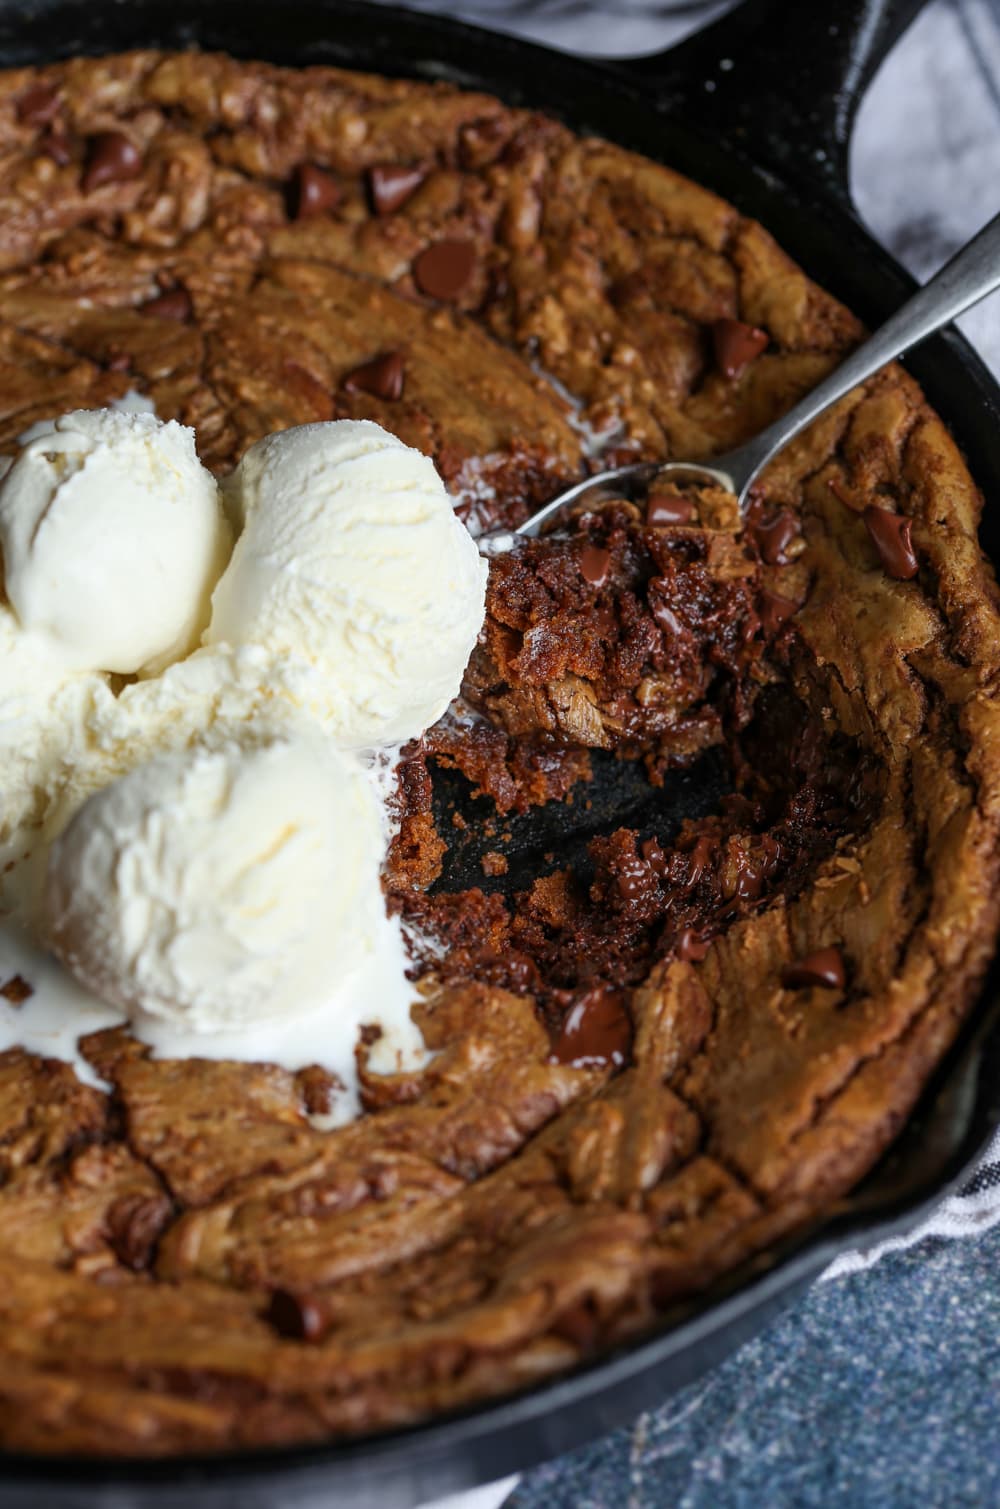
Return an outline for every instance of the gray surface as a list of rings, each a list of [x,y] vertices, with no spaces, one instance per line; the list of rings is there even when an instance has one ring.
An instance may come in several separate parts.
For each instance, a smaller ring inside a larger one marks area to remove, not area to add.
[[[761,1337],[745,1346],[717,1370],[633,1427],[528,1475],[507,1502],[507,1509],[736,1509],[943,1509],[1000,1506],[1000,1227],[960,1244],[933,1238],[882,1260],[875,1268],[817,1285]]]

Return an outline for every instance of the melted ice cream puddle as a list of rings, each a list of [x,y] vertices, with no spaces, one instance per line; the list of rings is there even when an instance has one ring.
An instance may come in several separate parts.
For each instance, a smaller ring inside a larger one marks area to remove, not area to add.
[[[315,1064],[337,1076],[345,1089],[335,1095],[330,1112],[308,1118],[317,1129],[327,1130],[350,1121],[360,1110],[355,1049],[362,1026],[378,1024],[383,1034],[370,1048],[368,1063],[373,1072],[383,1074],[418,1071],[432,1058],[409,1014],[416,992],[404,973],[409,963],[399,919],[387,917],[379,948],[361,967],[343,979],[323,1007],[288,1019],[262,1022],[221,1033],[194,1033],[142,1014],[129,1023],[126,1014],[89,992],[18,923],[0,920],[0,983],[18,977],[32,987],[34,993],[17,1007],[0,995],[0,1052],[17,1047],[71,1064],[80,1080],[103,1091],[110,1088],[80,1051],[79,1039],[100,1030],[128,1025],[133,1036],[151,1047],[153,1059],[194,1058],[276,1064],[292,1072]]]

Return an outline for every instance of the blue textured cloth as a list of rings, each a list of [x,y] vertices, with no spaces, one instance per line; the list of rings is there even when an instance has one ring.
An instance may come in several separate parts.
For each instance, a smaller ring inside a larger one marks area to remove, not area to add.
[[[826,1509],[989,1509],[1000,1504],[1000,1227],[960,1243],[931,1239],[882,1259],[874,1268],[815,1286],[765,1332],[700,1381],[630,1428],[525,1476],[504,1509]]]

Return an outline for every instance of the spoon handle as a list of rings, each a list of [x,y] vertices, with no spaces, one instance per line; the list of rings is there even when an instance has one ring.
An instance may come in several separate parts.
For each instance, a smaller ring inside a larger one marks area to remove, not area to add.
[[[867,340],[792,409],[738,451],[714,464],[728,466],[741,501],[754,478],[773,455],[822,413],[878,371],[1000,286],[1000,215],[996,216]]]

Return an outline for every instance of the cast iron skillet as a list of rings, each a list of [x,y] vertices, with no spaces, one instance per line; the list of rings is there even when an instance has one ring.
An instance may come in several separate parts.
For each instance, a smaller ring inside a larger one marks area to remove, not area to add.
[[[916,0],[754,0],[669,53],[618,66],[574,61],[541,48],[443,20],[344,0],[24,0],[0,8],[0,66],[144,46],[199,46],[291,64],[326,62],[385,73],[441,78],[556,114],[578,130],[596,132],[677,168],[762,221],[808,272],[872,324],[886,317],[912,287],[910,279],[868,236],[855,217],[847,186],[848,145],[857,103],[883,56],[921,6]],[[0,1504],[205,1509],[329,1509],[338,1502],[360,1509],[396,1509],[501,1476],[593,1439],[666,1398],[759,1329],[839,1251],[909,1227],[967,1170],[1000,1114],[1000,970],[994,968],[975,1014],[888,1157],[836,1214],[806,1237],[749,1264],[708,1295],[680,1307],[661,1332],[532,1391],[413,1428],[328,1446],[156,1463],[7,1457],[0,1464]],[[924,346],[908,364],[958,438],[988,502],[982,535],[987,552],[1000,561],[1000,530],[991,511],[1000,494],[1000,390],[966,343],[952,330]],[[678,790],[675,815],[703,808],[716,797],[720,772],[709,765]],[[615,826],[643,800],[637,789],[616,785],[612,770],[602,784],[601,819]],[[475,856],[457,857],[455,879]],[[539,836],[524,836],[528,858]]]

